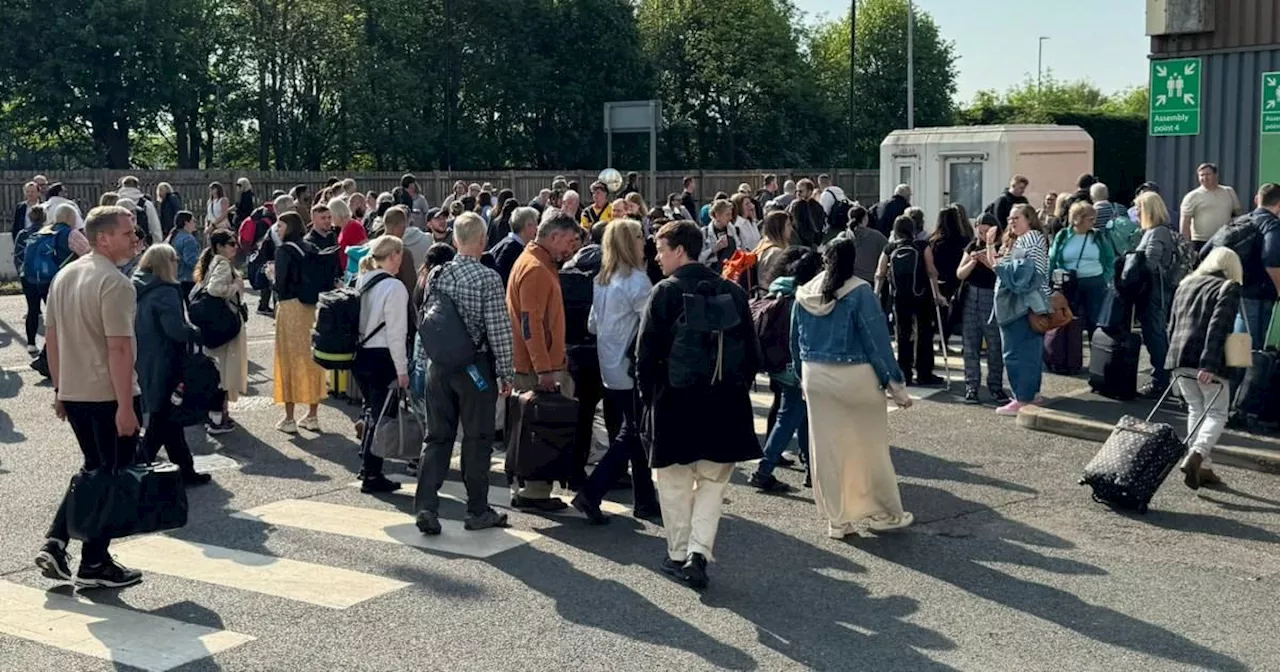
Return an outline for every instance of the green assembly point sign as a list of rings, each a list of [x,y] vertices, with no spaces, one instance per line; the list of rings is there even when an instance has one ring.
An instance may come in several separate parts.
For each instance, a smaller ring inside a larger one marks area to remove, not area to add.
[[[1188,58],[1156,61],[1151,61],[1150,85],[1149,133],[1153,136],[1194,136],[1201,132],[1201,58]]]
[[[1259,183],[1272,182],[1280,183],[1280,71],[1263,73],[1261,78],[1260,95],[1259,160]]]

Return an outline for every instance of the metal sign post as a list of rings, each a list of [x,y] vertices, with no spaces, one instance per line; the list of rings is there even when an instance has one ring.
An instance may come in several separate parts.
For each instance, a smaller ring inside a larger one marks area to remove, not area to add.
[[[656,150],[657,132],[662,123],[660,100],[645,100],[643,101],[617,101],[604,103],[604,129],[607,140],[607,167],[612,167],[612,153],[613,133],[633,133],[648,132],[650,137],[650,171],[648,183],[648,202],[652,208],[657,199],[656,175],[657,171],[657,154]]]

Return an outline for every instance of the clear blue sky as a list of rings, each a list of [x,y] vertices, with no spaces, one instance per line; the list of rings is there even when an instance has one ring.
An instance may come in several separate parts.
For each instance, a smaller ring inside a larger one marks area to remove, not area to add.
[[[944,37],[954,43],[959,56],[958,99],[967,103],[979,89],[1003,90],[1036,73],[1038,36],[1050,36],[1044,45],[1044,67],[1061,80],[1089,79],[1105,93],[1147,83],[1149,39],[1145,35],[1145,3],[1138,0],[915,0],[916,9],[930,13]],[[843,16],[849,11],[849,0],[795,0],[798,7],[809,15]]]

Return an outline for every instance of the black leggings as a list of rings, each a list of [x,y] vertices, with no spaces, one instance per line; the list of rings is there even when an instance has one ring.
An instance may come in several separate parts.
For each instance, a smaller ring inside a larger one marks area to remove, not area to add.
[[[365,481],[383,476],[383,459],[371,452],[375,430],[381,413],[390,393],[390,385],[398,379],[394,363],[388,348],[363,348],[358,351],[352,372],[363,396],[363,418],[365,422],[365,428],[361,444],[363,465],[362,476]],[[393,404],[388,410],[388,417],[396,417],[399,408]]]
[[[184,474],[194,473],[193,456],[185,438],[185,427],[174,420],[176,408],[167,400],[163,407],[150,413],[142,441],[145,455],[149,460],[154,461],[162,446],[166,451],[170,462],[179,467]]]
[[[34,345],[35,343],[41,317],[41,302],[47,302],[50,284],[34,284],[22,279],[21,284],[27,307],[25,322],[26,340],[28,345]]]

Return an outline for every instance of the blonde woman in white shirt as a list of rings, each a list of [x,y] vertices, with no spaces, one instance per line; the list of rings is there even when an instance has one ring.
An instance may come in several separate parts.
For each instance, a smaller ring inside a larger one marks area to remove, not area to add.
[[[597,348],[604,391],[604,415],[610,438],[610,445],[586,484],[571,503],[594,523],[608,522],[599,506],[605,495],[631,465],[635,517],[645,519],[657,519],[661,515],[646,456],[640,441],[637,419],[638,399],[633,378],[629,372],[638,326],[652,287],[646,273],[643,231],[640,223],[631,219],[615,219],[606,227],[602,247],[602,267],[595,280],[592,306],[588,320],[588,330],[597,335]]]
[[[366,427],[375,427],[393,383],[403,390],[409,386],[407,345],[409,298],[407,289],[397,278],[403,258],[403,245],[400,239],[393,236],[381,236],[371,242],[368,254],[360,260],[360,273],[355,287],[361,292],[360,331],[362,343],[355,360],[353,372],[364,398],[364,419]],[[383,460],[371,452],[374,431],[365,431],[362,440],[363,469],[361,473],[362,493],[393,492],[401,486],[383,476]],[[395,414],[395,404],[388,408],[388,414]]]

